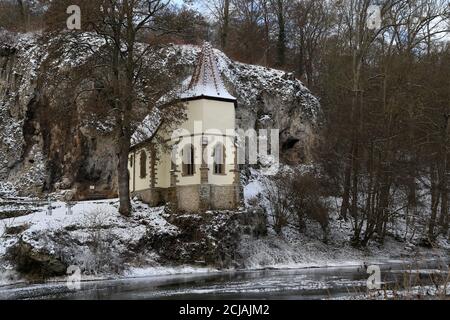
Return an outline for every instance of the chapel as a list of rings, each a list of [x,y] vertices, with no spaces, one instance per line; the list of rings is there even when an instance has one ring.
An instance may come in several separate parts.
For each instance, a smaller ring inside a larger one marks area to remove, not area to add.
[[[185,103],[186,113],[184,122],[175,131],[162,133],[169,148],[154,144],[150,141],[144,141],[133,146],[129,155],[130,189],[132,195],[153,206],[170,203],[180,210],[188,212],[195,212],[209,210],[235,209],[239,204],[240,199],[239,184],[239,174],[235,133],[235,115],[237,103],[237,99],[229,93],[224,84],[212,46],[206,42],[202,47],[192,76],[187,87],[182,94],[182,99]]]

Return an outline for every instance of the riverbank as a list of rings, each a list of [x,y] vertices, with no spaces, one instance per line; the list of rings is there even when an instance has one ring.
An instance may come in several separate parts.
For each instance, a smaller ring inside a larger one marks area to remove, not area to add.
[[[67,286],[66,282],[48,282],[44,284],[20,285],[0,287],[0,299],[87,299],[91,300],[142,299],[156,300],[162,299],[317,299],[404,299],[439,298],[443,297],[439,286],[433,289],[431,280],[449,270],[447,266],[434,260],[417,265],[400,263],[391,263],[380,265],[380,271],[382,290],[367,290],[367,270],[362,266],[356,266],[277,270],[240,271],[212,272],[188,274],[177,274],[103,280],[81,282],[78,288],[72,288]],[[408,283],[405,279],[410,279]]]
[[[282,235],[275,235],[270,228],[262,235],[260,216],[251,210],[244,210],[237,212],[208,212],[203,215],[173,214],[163,207],[151,208],[137,201],[133,202],[134,213],[132,218],[126,219],[117,213],[118,200],[107,200],[72,203],[70,209],[62,202],[52,202],[50,212],[47,204],[38,205],[29,199],[0,202],[0,212],[4,215],[0,225],[0,285],[53,281],[65,281],[68,266],[73,266],[80,269],[82,280],[90,281],[97,280],[138,278],[154,276],[213,273],[229,270],[278,270],[357,266],[398,262],[415,262],[448,259],[450,246],[445,239],[440,239],[439,246],[432,248],[422,247],[419,241],[406,241],[396,233],[389,234],[384,244],[372,242],[365,248],[355,248],[350,245],[351,224],[330,215],[330,235],[327,243],[323,242],[320,226],[311,223],[302,233],[294,228],[285,228]]]

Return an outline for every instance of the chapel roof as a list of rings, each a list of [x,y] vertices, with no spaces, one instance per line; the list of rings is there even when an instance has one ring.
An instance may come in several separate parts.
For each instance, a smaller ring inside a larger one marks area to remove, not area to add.
[[[183,94],[183,98],[199,98],[203,97],[207,98],[220,99],[235,101],[237,99],[229,93],[226,89],[218,67],[218,62],[213,49],[210,43],[206,42],[203,45],[196,64],[195,69],[187,89]]]

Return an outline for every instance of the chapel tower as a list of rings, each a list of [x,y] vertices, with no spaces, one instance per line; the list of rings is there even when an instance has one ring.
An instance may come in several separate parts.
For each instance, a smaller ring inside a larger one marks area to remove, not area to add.
[[[188,88],[183,92],[182,96],[186,109],[186,120],[173,132],[162,134],[170,146],[171,152],[145,141],[133,147],[130,156],[129,166],[130,174],[130,186],[132,194],[153,205],[158,205],[164,202],[169,202],[177,206],[180,210],[192,212],[214,209],[235,209],[239,204],[239,174],[237,160],[237,150],[235,142],[235,118],[236,98],[229,93],[225,86],[220,73],[217,59],[210,44],[205,42],[199,55],[194,72],[189,82]]]

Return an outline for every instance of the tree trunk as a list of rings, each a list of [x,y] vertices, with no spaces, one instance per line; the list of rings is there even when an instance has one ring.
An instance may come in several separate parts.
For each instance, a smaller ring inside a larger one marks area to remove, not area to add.
[[[305,72],[305,57],[304,38],[304,34],[302,30],[300,30],[299,33],[299,37],[300,39],[298,47],[297,62],[297,69],[298,77],[301,78],[304,76]]]
[[[27,29],[26,23],[27,25],[27,23],[25,6],[23,2],[23,0],[17,0],[17,4],[19,8],[20,16],[23,29],[25,32]]]
[[[437,213],[438,212],[439,200],[440,195],[438,191],[437,174],[436,169],[434,164],[433,164],[430,169],[431,191],[431,215],[429,220],[428,231],[428,237],[429,241],[433,242],[435,240],[436,236],[435,232]]]
[[[442,128],[442,131],[441,156],[439,175],[439,185],[441,201],[441,210],[440,214],[439,223],[441,227],[441,233],[446,236],[448,232],[449,225],[448,194],[448,184],[449,166],[448,151],[447,153],[448,143],[448,124],[449,116],[447,113],[444,117],[444,124]]]
[[[279,67],[281,67],[285,65],[285,61],[286,41],[285,20],[284,13],[284,7],[283,0],[277,0],[277,11],[278,25],[279,29],[278,36],[277,48],[278,50],[277,63]]]
[[[344,179],[344,183],[343,198],[340,210],[340,218],[345,220],[346,222],[347,220],[347,214],[349,207],[350,193],[351,173],[351,167],[350,160],[346,160],[346,166],[344,174],[345,175]]]
[[[355,243],[359,244],[360,240],[360,237],[364,221],[359,219],[358,208],[358,179],[359,175],[358,152],[358,148],[359,147],[355,146],[352,156],[352,173],[351,192],[351,197],[350,214],[353,219],[355,223],[355,227],[354,238]],[[360,224],[358,228],[358,223]]]
[[[383,244],[385,234],[385,230],[387,223],[389,219],[389,204],[390,188],[391,188],[389,180],[389,174],[383,176],[383,179],[381,183],[381,191],[379,204],[377,210],[377,214],[376,221],[377,219],[376,230],[379,242]]]
[[[408,170],[408,181],[407,185],[408,189],[408,193],[406,211],[406,220],[405,241],[406,239],[409,231],[410,225],[413,229],[414,226],[415,218],[417,214],[417,188],[415,176],[416,175],[412,174],[411,170]]]
[[[130,141],[131,137],[128,133],[128,131],[125,127],[120,134],[118,144],[119,150],[117,151],[118,163],[118,177],[119,199],[120,205],[119,209],[119,213],[124,216],[131,216],[130,184],[129,180],[128,161],[128,157],[131,144]]]
[[[263,7],[264,17],[264,32],[265,48],[263,60],[263,65],[267,67],[268,65],[268,59],[270,47],[270,29],[269,10],[267,4],[264,0],[262,3]]]
[[[223,51],[226,52],[229,31],[230,13],[230,0],[225,0],[224,3],[223,22],[223,24],[221,32],[221,46]]]
[[[441,193],[441,207],[440,218],[441,232],[445,237],[448,233],[449,227],[449,219],[448,198],[448,190],[446,187]]]

